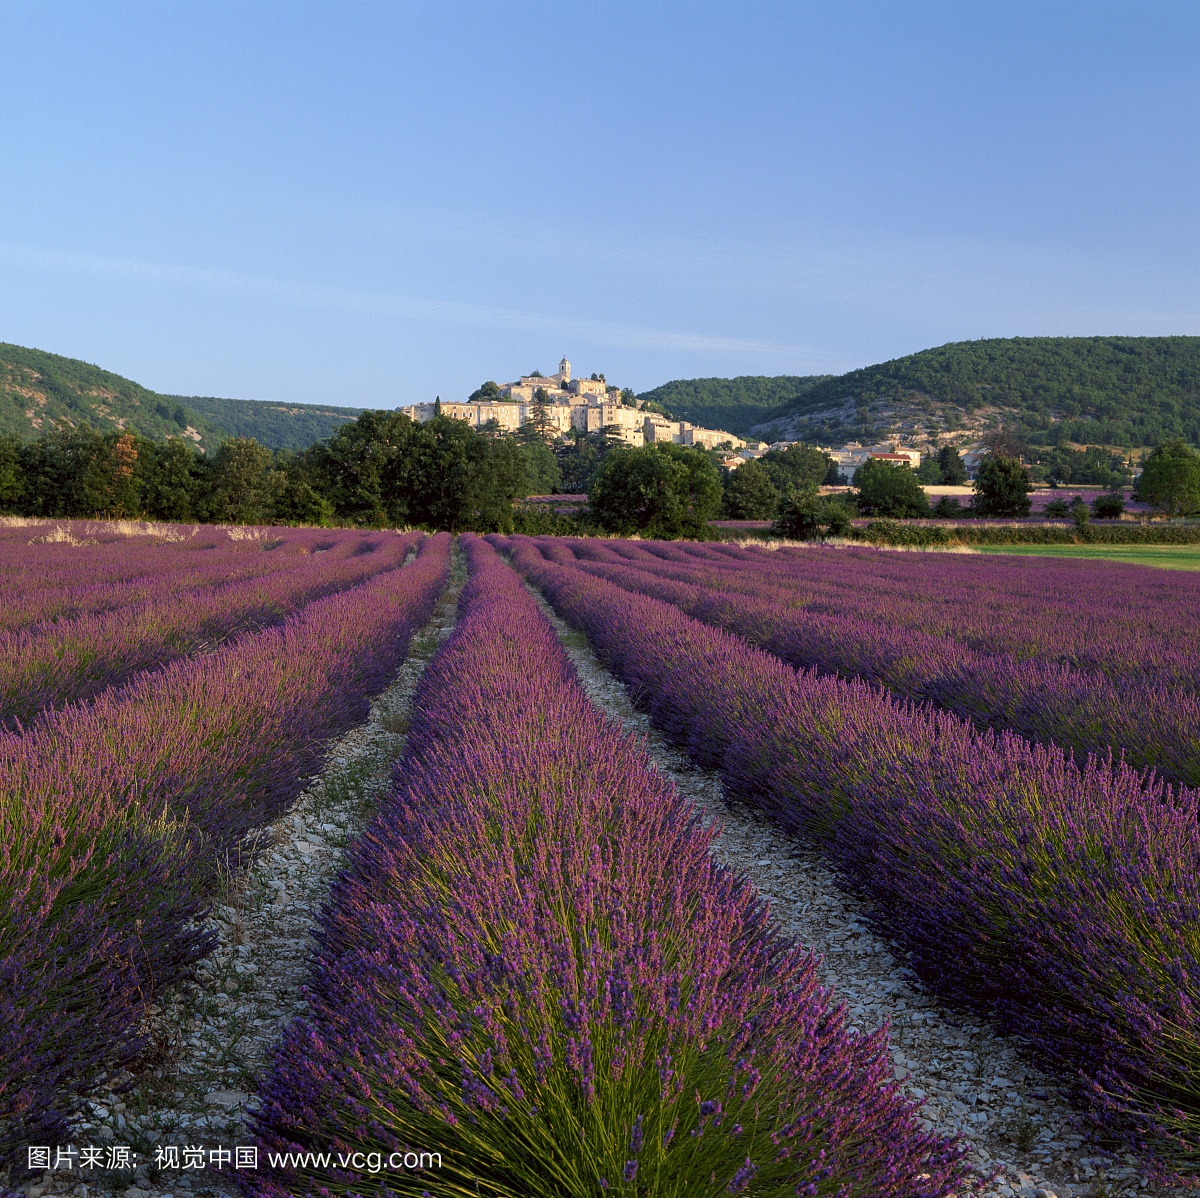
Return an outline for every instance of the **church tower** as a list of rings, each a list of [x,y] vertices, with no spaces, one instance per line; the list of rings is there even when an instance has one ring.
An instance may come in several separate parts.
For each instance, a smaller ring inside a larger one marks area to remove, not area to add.
[[[559,370],[561,377],[561,382],[564,388],[570,381],[570,372],[571,370],[570,363],[564,355],[559,364]]]

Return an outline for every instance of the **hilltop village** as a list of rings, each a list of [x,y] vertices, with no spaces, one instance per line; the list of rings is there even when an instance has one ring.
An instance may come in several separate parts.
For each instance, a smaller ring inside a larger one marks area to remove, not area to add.
[[[443,416],[467,421],[473,428],[512,433],[531,420],[539,420],[550,436],[562,436],[574,431],[593,433],[609,430],[627,444],[635,447],[662,442],[727,451],[722,463],[731,470],[771,449],[785,448],[791,441],[768,443],[749,442],[728,431],[704,428],[670,418],[658,411],[648,410],[632,395],[595,374],[588,378],[573,377],[569,360],[563,356],[557,373],[547,376],[535,373],[505,384],[486,383],[465,402],[416,403],[396,410],[419,422],[431,419],[439,409]],[[919,450],[892,443],[864,446],[855,441],[838,448],[817,446],[833,459],[849,483],[860,465],[872,458],[917,469],[923,457]]]
[[[533,374],[503,385],[487,384],[466,402],[441,402],[441,415],[466,420],[480,430],[489,425],[503,432],[513,432],[534,417],[545,422],[546,431],[552,435],[565,435],[572,431],[597,432],[611,428],[623,442],[636,447],[657,442],[743,450],[747,442],[728,431],[699,428],[638,406],[631,392],[624,392],[595,374],[591,379],[572,378],[570,362],[563,356],[557,373],[547,376]],[[398,409],[418,422],[432,418],[436,404],[420,403]]]

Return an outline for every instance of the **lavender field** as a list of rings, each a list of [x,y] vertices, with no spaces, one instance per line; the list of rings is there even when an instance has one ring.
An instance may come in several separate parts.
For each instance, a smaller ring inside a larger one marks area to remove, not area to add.
[[[1038,1058],[1073,1079],[1107,1131],[1157,1163],[1162,1175],[1195,1180],[1200,1172],[1200,1106],[1196,1099],[1200,1052],[1200,900],[1194,867],[1200,852],[1199,793],[1122,764],[1118,752],[1077,760],[1053,743],[1037,743],[1007,730],[982,730],[952,712],[897,697],[873,681],[792,665],[743,636],[692,617],[656,596],[659,578],[631,564],[644,551],[659,559],[701,559],[719,576],[721,561],[740,561],[739,550],[717,546],[656,546],[491,538],[588,639],[663,730],[698,760],[721,769],[728,793],[760,806],[784,826],[821,843],[851,889],[872,899],[876,927],[901,947],[930,989],[1023,1037]],[[1182,634],[1168,659],[1187,665]],[[592,560],[608,552],[623,564],[603,567]]]
[[[320,925],[309,1020],[296,1021],[286,1036],[256,1124],[267,1151],[301,1160],[318,1150],[402,1158],[436,1151],[443,1164],[407,1181],[387,1180],[394,1192],[512,1196],[751,1194],[946,1195],[966,1179],[960,1148],[920,1129],[889,1078],[883,1033],[856,1039],[817,982],[813,956],[778,937],[752,887],[713,862],[696,815],[650,765],[643,747],[591,708],[547,619],[486,543],[467,537],[472,576],[460,599],[458,625],[421,680],[406,754],[378,818],[354,846]],[[359,1170],[296,1165],[245,1179],[251,1195],[362,1193],[376,1183]]]
[[[531,587],[579,631],[660,729],[699,763],[719,771],[725,792],[821,850],[930,991],[1020,1037],[1037,1064],[1071,1081],[1107,1141],[1135,1152],[1159,1179],[1200,1183],[1200,796],[1199,587],[1184,577],[1095,564],[885,553],[864,549],[757,550],[728,545],[513,537],[329,530],[129,529],[0,527],[0,757],[0,1020],[0,1135],[9,1164],[23,1144],[68,1142],[87,1096],[144,1048],[141,1012],[213,949],[204,921],[219,871],[296,799],[334,737],[357,725],[400,667],[450,577],[452,552],[469,568],[455,627],[421,677],[390,788],[347,855],[317,925],[305,1015],[286,1028],[252,1126],[269,1165],[238,1178],[249,1198],[378,1192],[382,1178],[320,1160],[320,1153],[437,1154],[441,1167],[387,1175],[389,1192],[436,1195],[785,1194],[950,1198],[970,1186],[962,1147],[921,1126],[890,1074],[886,1030],[857,1037],[821,985],[813,955],[781,935],[753,887],[709,856],[713,832],[650,763],[644,744],[592,707]]]
[[[1200,660],[1195,629],[1200,626],[1200,586],[1193,577],[1101,563],[881,553],[870,549],[765,549],[659,543],[564,540],[555,544],[581,571],[672,604],[701,621],[731,630],[797,666],[876,683],[902,698],[931,702],[977,724],[1070,749],[1081,759],[1113,752],[1135,767],[1152,769],[1168,781],[1200,786]]]
[[[6,539],[4,565],[23,584],[26,624],[2,643],[11,702],[33,718],[0,734],[0,887],[6,918],[0,929],[0,1021],[0,1130],[8,1159],[22,1143],[67,1142],[82,1102],[101,1080],[141,1050],[138,1012],[212,947],[198,920],[210,902],[216,873],[249,831],[284,809],[321,760],[323,742],[363,720],[370,697],[384,686],[403,660],[411,633],[424,622],[448,576],[448,536],[289,532],[275,539],[233,539],[221,529],[173,540],[131,537],[111,546],[36,540],[24,529]],[[44,565],[49,584],[70,591],[59,603],[41,601],[36,581]],[[52,694],[45,677],[61,680],[63,691]],[[94,651],[87,669],[89,630]]]

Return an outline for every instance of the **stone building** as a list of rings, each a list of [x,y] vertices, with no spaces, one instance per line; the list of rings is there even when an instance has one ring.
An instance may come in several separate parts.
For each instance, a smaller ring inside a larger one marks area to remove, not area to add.
[[[735,449],[744,447],[745,442],[725,431],[703,429],[623,405],[619,399],[619,388],[601,379],[572,379],[570,362],[563,356],[557,374],[524,376],[500,387],[500,398],[477,402],[442,402],[442,415],[467,421],[473,428],[481,428],[493,419],[503,432],[514,432],[531,417],[538,388],[546,390],[546,415],[551,432],[561,436],[575,429],[593,434],[612,427],[626,444],[638,447],[648,443],[663,442],[712,447],[728,442]],[[432,419],[436,404],[420,403],[397,409],[416,421]]]

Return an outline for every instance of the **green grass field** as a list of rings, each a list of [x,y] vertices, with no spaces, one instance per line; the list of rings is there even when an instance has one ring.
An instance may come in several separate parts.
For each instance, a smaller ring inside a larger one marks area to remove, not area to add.
[[[1180,570],[1200,570],[1200,545],[1103,545],[1077,544],[1073,545],[998,545],[976,546],[978,552],[1094,559]]]

